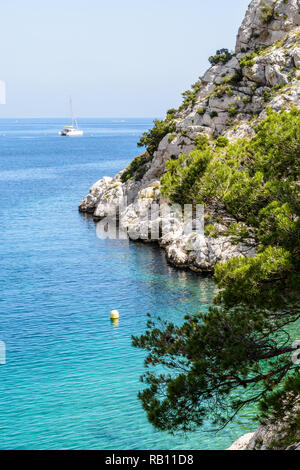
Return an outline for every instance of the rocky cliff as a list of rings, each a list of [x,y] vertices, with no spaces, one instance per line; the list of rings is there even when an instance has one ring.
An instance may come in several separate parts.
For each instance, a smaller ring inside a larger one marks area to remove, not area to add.
[[[300,106],[300,0],[252,0],[238,33],[235,51],[231,53],[224,49],[209,59],[212,65],[202,77],[184,95],[184,101],[178,110],[169,110],[164,120],[156,125],[155,141],[145,153],[136,158],[128,167],[112,178],[106,176],[91,187],[90,192],[80,203],[79,210],[93,215],[98,222],[117,211],[121,227],[134,240],[145,239],[145,223],[149,210],[155,202],[162,207],[170,202],[163,197],[161,180],[166,170],[166,162],[178,159],[181,154],[188,155],[202,138],[208,139],[213,147],[220,138],[231,141],[254,136],[256,125],[266,117],[268,107],[277,112]],[[156,241],[165,249],[169,262],[176,266],[200,272],[210,272],[218,262],[237,256],[251,256],[256,250],[249,244],[233,244],[227,235],[215,237],[201,234],[185,234],[184,222],[177,220],[174,214],[169,214],[170,230]],[[288,432],[285,420],[277,423],[267,423],[254,433],[242,437],[232,446],[231,450],[254,449],[261,450],[271,448],[300,450],[299,443],[294,444],[286,439]],[[217,222],[221,231],[226,219],[232,217],[222,206],[205,207],[205,220]],[[159,226],[164,222],[163,212],[158,212],[153,223]],[[298,418],[293,430],[298,432],[299,426]],[[289,419],[289,426],[293,420]]]
[[[119,212],[121,226],[133,240],[143,239],[145,216],[153,202],[161,205],[168,203],[161,194],[161,178],[165,171],[165,164],[170,159],[177,159],[181,153],[188,155],[195,147],[198,137],[205,136],[213,141],[221,136],[231,140],[252,136],[255,124],[265,118],[267,106],[277,111],[300,105],[300,0],[252,0],[238,33],[235,51],[230,53],[224,49],[210,59],[212,65],[202,77],[193,85],[191,90],[184,93],[184,101],[178,110],[169,110],[163,124],[165,131],[156,147],[135,159],[130,166],[112,178],[106,177],[91,186],[90,192],[80,203],[79,210],[93,215],[94,219],[100,221],[115,210]],[[185,235],[183,223],[172,220],[170,231],[157,241],[165,249],[168,260],[177,267],[189,268],[199,272],[208,272],[213,270],[215,264],[235,256],[251,255],[254,250],[243,244],[233,245],[228,237],[222,235],[217,238],[200,235]],[[207,219],[231,217],[217,208],[209,208]],[[155,223],[162,224],[162,214],[158,213]]]

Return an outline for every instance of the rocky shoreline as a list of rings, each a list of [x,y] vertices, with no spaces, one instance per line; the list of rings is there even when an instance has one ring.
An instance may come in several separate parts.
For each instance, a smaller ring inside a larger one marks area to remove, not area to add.
[[[151,242],[157,243],[165,251],[168,262],[177,268],[186,269],[201,273],[211,273],[216,263],[227,260],[234,256],[246,256],[255,252],[251,247],[240,244],[236,246],[232,244],[229,237],[210,238],[198,233],[186,234],[186,224],[178,218],[176,214],[170,213],[167,217],[161,209],[150,222],[148,218],[149,211],[153,203],[162,208],[169,204],[160,194],[160,182],[156,180],[147,182],[147,186],[140,189],[138,184],[125,184],[120,181],[121,173],[112,178],[104,178],[93,185],[89,194],[84,198],[79,207],[79,211],[92,214],[94,221],[98,222],[118,213],[119,227],[128,234],[129,239],[136,241]],[[170,228],[165,235],[160,238],[154,239],[148,238],[149,226],[160,226],[168,224]],[[126,199],[128,204],[123,205]]]

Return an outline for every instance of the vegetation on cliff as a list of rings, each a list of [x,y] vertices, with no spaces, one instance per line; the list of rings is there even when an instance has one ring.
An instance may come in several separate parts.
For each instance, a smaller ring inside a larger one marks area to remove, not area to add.
[[[143,154],[136,157],[125,170],[121,178],[122,182],[125,182],[133,177],[137,181],[141,180],[147,169],[147,164],[152,160],[154,153],[158,148],[160,142],[166,135],[175,131],[175,125],[173,119],[176,109],[170,109],[167,113],[165,120],[154,120],[154,127],[143,133],[138,143],[138,147],[146,147],[147,151]]]
[[[224,64],[230,60],[232,58],[233,54],[234,53],[229,52],[228,49],[222,48],[224,49],[217,50],[216,54],[214,56],[210,56],[209,58],[209,62],[213,65],[219,64],[220,63]]]
[[[256,127],[254,138],[230,143],[225,139],[209,141],[204,137],[196,142],[197,148],[187,156],[182,155],[176,160],[169,160],[162,181],[163,192],[172,201],[180,203],[201,203],[226,210],[233,219],[226,228],[234,243],[243,242],[256,247],[256,256],[232,259],[215,267],[215,279],[220,289],[209,312],[186,318],[185,323],[180,326],[160,320],[149,319],[148,329],[144,335],[132,338],[134,346],[147,350],[148,354],[145,363],[148,369],[142,379],[146,386],[139,395],[150,422],[157,428],[168,432],[194,430],[207,419],[221,427],[232,420],[242,408],[254,402],[260,402],[263,418],[280,412],[280,398],[289,396],[292,380],[299,385],[299,366],[292,361],[293,347],[288,328],[300,318],[299,302],[300,290],[300,201],[299,194],[300,130],[300,110],[293,109],[289,112],[274,113],[269,109],[267,118]],[[161,374],[161,366],[169,370]],[[158,366],[159,372],[152,366]]]

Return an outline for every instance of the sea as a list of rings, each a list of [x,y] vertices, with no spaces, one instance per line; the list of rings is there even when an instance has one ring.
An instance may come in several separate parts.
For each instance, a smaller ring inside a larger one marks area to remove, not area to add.
[[[255,411],[247,411],[225,429],[216,433],[207,422],[195,433],[171,435],[157,430],[149,424],[137,396],[142,387],[140,377],[144,371],[145,352],[132,347],[131,336],[142,334],[146,329],[147,313],[180,324],[186,315],[208,310],[217,288],[211,278],[175,269],[167,264],[164,253],[157,246],[131,242],[127,240],[104,240],[97,237],[96,226],[91,218],[78,212],[78,204],[94,182],[105,176],[113,176],[127,165],[141,150],[136,147],[141,134],[153,124],[150,118],[81,119],[79,124],[84,131],[84,137],[68,138],[57,136],[66,119],[0,119],[0,219],[1,223],[0,266],[0,341],[6,352],[4,363],[0,364],[0,449],[27,449],[188,450],[225,449],[240,436],[255,429]],[[121,315],[118,323],[111,323],[109,312],[116,308]]]

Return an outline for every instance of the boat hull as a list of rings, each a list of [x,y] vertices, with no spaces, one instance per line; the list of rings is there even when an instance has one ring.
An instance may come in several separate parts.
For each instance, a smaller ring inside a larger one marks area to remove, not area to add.
[[[59,134],[60,136],[64,136],[71,137],[81,136],[83,135],[83,131],[79,130],[74,130],[66,132],[64,131],[60,131]]]

